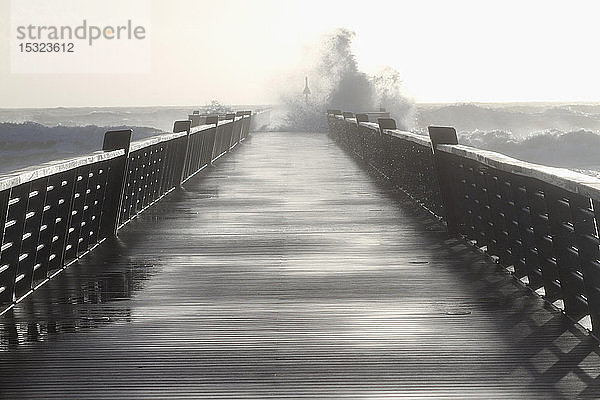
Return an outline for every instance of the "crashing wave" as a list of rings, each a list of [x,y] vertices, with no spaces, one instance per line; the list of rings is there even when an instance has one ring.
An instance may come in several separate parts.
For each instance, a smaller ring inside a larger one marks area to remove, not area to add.
[[[280,94],[281,102],[284,107],[284,115],[273,123],[270,129],[275,130],[325,132],[327,128],[324,112],[328,109],[339,109],[352,112],[364,112],[377,110],[383,108],[388,111],[402,129],[413,128],[413,116],[414,106],[413,101],[402,95],[400,73],[391,67],[382,68],[379,72],[371,76],[360,70],[356,57],[352,50],[352,43],[356,34],[348,29],[338,28],[328,34],[322,36],[319,42],[310,47],[315,54],[309,55],[306,69],[300,74],[294,73],[287,79],[288,83],[280,86]],[[302,91],[302,87],[288,84],[291,82],[305,82],[305,76],[311,89],[307,93]]]

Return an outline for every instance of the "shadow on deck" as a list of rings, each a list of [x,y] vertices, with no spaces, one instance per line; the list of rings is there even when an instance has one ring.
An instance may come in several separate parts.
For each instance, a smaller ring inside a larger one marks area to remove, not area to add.
[[[298,398],[302,397],[391,398],[597,398],[600,394],[600,359],[597,342],[494,265],[447,235],[435,219],[365,170],[325,135],[265,133],[252,136],[238,151],[150,209],[119,232],[119,238],[105,243],[0,318],[1,394],[3,398]]]

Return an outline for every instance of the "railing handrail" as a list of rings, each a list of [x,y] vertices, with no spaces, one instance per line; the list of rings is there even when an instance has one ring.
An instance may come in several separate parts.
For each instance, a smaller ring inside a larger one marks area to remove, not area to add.
[[[193,127],[190,128],[190,134],[194,134],[203,131],[208,130],[213,127],[215,127],[215,125],[213,124],[205,124],[201,125]]]
[[[107,152],[99,151],[75,157],[52,161],[34,166],[26,167],[22,169],[16,170],[0,176],[0,192],[19,185],[62,172],[67,171],[82,166],[112,159],[124,155],[125,151],[121,149]]]
[[[378,124],[369,122],[360,122],[359,125],[368,128],[377,132],[379,132],[379,128]],[[356,119],[353,120],[356,121]]]
[[[429,137],[415,133],[407,131],[397,130],[391,130],[387,129],[383,131],[392,136],[412,142],[423,146],[430,147],[431,143]]]
[[[218,113],[212,114],[201,114],[196,112],[188,115],[190,121],[192,121],[191,125],[191,129],[200,128],[191,133],[196,132],[200,130],[204,130],[209,128],[215,126],[215,124],[199,124],[199,121],[202,119],[206,120],[207,117],[215,117],[219,120],[217,126],[234,121],[237,121],[245,118],[249,118],[253,115],[261,114],[271,110],[267,110],[263,111],[256,112],[248,111],[239,111],[245,113],[241,115],[232,115],[233,118],[229,117],[232,113],[222,114]]]
[[[473,160],[490,167],[506,172],[537,179],[571,192],[585,195],[600,201],[600,179],[589,175],[584,174],[564,168],[543,165],[520,160],[514,158],[497,152],[478,149],[474,147],[463,145],[449,145],[441,144],[436,147],[437,150],[463,157]]]
[[[412,133],[385,129],[391,125],[390,120],[378,119],[378,124],[368,123],[357,124],[346,111],[341,119],[333,109],[328,115],[329,128],[335,139],[384,175],[396,186],[445,221],[449,235],[457,235],[492,257],[518,280],[560,309],[571,319],[584,325],[600,339],[600,179],[564,168],[552,167],[519,160],[500,153],[458,144],[457,132],[453,127],[429,126],[429,139]]]
[[[426,136],[411,132],[395,129],[384,129],[384,133],[386,133],[390,135],[398,138],[413,142],[420,145],[427,146],[431,146],[431,140]],[[379,132],[379,127],[377,123],[367,122],[360,122],[359,125],[368,128],[377,132]],[[355,121],[355,119],[349,119]]]
[[[395,137],[413,142],[425,146],[431,146],[431,140],[426,136],[411,132],[395,129],[384,129],[384,132],[390,135]],[[378,124],[373,122],[361,122],[357,124],[377,132],[378,133],[380,128]],[[356,123],[356,118],[345,118],[340,115],[334,116],[338,119],[350,121]]]
[[[159,135],[154,136],[136,141],[132,141],[130,147],[131,152],[145,148],[159,143],[164,142],[175,139],[179,137],[186,136],[188,132],[179,132],[177,133],[167,133]]]
[[[480,149],[466,145],[440,145],[435,148],[441,151],[470,159],[503,171],[537,179],[556,186],[571,192],[586,195],[600,202],[600,178],[580,173],[566,168],[549,166],[520,160],[498,152]],[[406,131],[385,129],[384,132],[392,136],[426,146],[431,146],[431,141],[428,136]],[[378,132],[379,128],[378,123],[368,122],[360,122],[359,125]],[[356,123],[356,118],[346,118],[346,120]],[[343,115],[335,115],[337,119],[344,120]]]
[[[188,180],[226,154],[248,138],[252,119],[252,111],[241,111],[235,114],[229,113],[223,118],[211,118],[212,125],[205,124],[191,128],[193,115],[173,123],[173,133],[163,133],[131,143],[132,129],[111,130],[105,133],[101,151],[29,167],[0,177],[0,315],[108,238],[117,235],[118,230],[165,196],[180,187]]]
[[[97,151],[82,155],[56,160],[49,161],[45,163],[26,167],[5,173],[0,174],[0,191],[2,191],[34,180],[82,166],[93,163],[107,160],[121,156],[125,154],[124,150],[109,151],[111,152]],[[163,142],[175,139],[187,135],[186,131],[177,133],[167,133],[161,134],[131,142],[130,152],[131,152]],[[214,124],[194,126],[189,133],[192,135],[201,131],[206,131],[216,126]],[[241,119],[250,117],[249,116],[236,116],[234,120],[231,119],[218,121],[218,126],[222,126]]]
[[[132,141],[131,146],[131,151],[139,150],[145,147],[151,146],[155,144],[175,139],[182,136],[186,136],[187,132],[179,132],[177,133],[167,133],[154,136],[136,141]],[[191,128],[190,133],[192,135],[199,132],[208,130],[216,126],[215,124],[205,124],[197,126]],[[218,121],[218,126],[226,125],[234,121],[230,119],[228,120],[224,120]],[[242,119],[244,116],[240,117],[236,117],[235,121]]]

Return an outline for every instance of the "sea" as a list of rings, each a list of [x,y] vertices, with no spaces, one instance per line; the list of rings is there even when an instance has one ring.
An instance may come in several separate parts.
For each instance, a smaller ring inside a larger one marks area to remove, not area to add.
[[[133,129],[132,141],[140,140],[168,132],[172,132],[174,120],[188,120],[188,115],[196,111],[207,112],[202,107],[182,106],[162,106],[158,107],[76,107],[0,109],[0,176],[25,168],[51,161],[60,160],[101,150],[105,131],[113,129]],[[249,105],[229,106],[233,110],[247,110]]]
[[[553,103],[467,103],[463,104],[430,104],[418,106],[415,117],[414,130],[420,133],[426,133],[427,125],[443,125],[456,127],[459,143],[477,148],[494,151],[522,160],[539,164],[570,169],[586,174],[600,177],[600,103],[571,103],[567,104]]]
[[[523,160],[545,165],[561,167],[600,177],[600,103],[462,103],[458,104],[416,104],[410,117],[409,130],[426,135],[428,125],[443,125],[456,127],[459,138],[459,143],[483,149],[495,151]],[[0,109],[0,176],[16,170],[50,161],[89,153],[101,149],[104,132],[110,129],[133,128],[133,140],[138,140],[166,132],[171,132],[174,120],[187,119],[187,115],[200,108],[189,106],[161,106],[157,107],[74,107],[11,109]],[[265,129],[281,130],[282,126],[277,122],[278,118],[272,118],[273,124]],[[259,106],[230,106],[234,109],[255,109]],[[274,115],[285,115],[285,110],[275,107]]]

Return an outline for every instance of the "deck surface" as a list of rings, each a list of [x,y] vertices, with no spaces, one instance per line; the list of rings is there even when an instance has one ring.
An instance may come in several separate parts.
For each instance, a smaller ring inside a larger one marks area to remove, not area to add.
[[[105,243],[0,319],[0,398],[27,398],[86,399],[129,398],[243,399],[248,398],[343,398],[354,399],[429,398],[544,399],[600,396],[600,359],[596,342],[477,253],[450,239],[433,219],[372,174],[323,134],[259,133],[204,173],[189,181],[183,191],[173,193],[124,228],[118,239]]]

